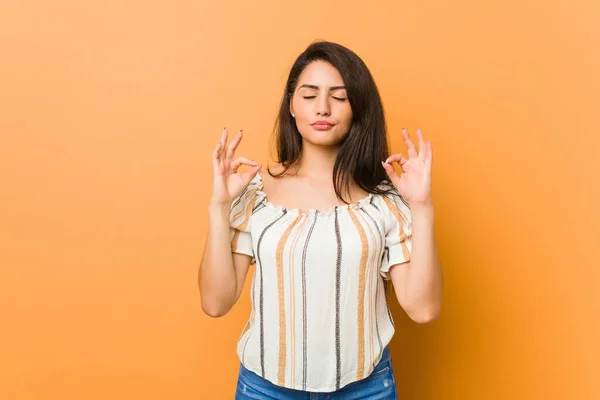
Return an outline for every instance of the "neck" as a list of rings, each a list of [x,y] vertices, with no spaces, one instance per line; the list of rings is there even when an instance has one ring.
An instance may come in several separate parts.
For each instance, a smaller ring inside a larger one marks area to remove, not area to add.
[[[332,147],[313,145],[305,141],[298,161],[297,176],[304,177],[331,179],[333,173],[333,169],[336,157],[339,151],[339,146],[332,146]]]

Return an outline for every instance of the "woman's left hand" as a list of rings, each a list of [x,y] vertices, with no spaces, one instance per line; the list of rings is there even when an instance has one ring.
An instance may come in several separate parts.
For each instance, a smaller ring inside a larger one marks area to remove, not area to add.
[[[382,164],[391,182],[401,195],[408,202],[409,207],[432,206],[431,189],[432,146],[429,141],[425,142],[419,128],[417,134],[419,145],[419,149],[418,153],[406,130],[407,129],[403,129],[403,137],[408,150],[408,160],[401,154],[396,154],[392,155]],[[393,167],[393,162],[399,163],[402,172],[398,176]]]

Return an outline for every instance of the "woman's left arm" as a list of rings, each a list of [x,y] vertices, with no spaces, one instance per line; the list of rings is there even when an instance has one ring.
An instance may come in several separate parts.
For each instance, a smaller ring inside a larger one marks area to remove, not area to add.
[[[400,154],[392,155],[382,164],[391,182],[408,204],[411,214],[412,233],[410,261],[392,266],[389,271],[396,295],[400,304],[412,320],[419,323],[429,322],[438,317],[441,307],[443,273],[439,261],[434,232],[434,209],[431,196],[431,170],[433,156],[431,142],[425,143],[421,131],[417,130],[419,145],[418,153],[405,128],[402,136],[408,149],[408,159]],[[391,165],[395,162],[399,164],[402,172],[399,176]]]
[[[441,306],[443,275],[439,261],[434,232],[434,213],[433,206],[424,206],[420,207],[411,207],[412,227],[412,239],[411,258],[409,262],[393,265],[389,271],[396,296],[401,306],[412,320],[418,323],[427,323],[437,318],[440,314]]]

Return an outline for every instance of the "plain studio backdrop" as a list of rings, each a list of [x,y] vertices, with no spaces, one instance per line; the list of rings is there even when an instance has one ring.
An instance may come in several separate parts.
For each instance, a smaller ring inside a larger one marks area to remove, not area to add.
[[[239,366],[234,347],[250,311],[249,279],[238,305],[224,318],[212,319],[202,314],[196,278],[207,229],[207,209],[211,188],[211,152],[224,126],[246,131],[239,153],[266,163],[271,131],[287,73],[295,57],[314,39],[337,41],[358,53],[371,69],[383,97],[393,152],[405,152],[400,128],[422,129],[434,149],[433,183],[437,238],[446,280],[441,317],[428,326],[411,323],[391,295],[389,299],[398,330],[391,344],[400,399],[600,399],[599,201],[600,109],[600,3],[591,0],[425,1],[410,2],[314,1],[121,1],[3,1],[0,15],[0,399],[62,399],[232,399]]]

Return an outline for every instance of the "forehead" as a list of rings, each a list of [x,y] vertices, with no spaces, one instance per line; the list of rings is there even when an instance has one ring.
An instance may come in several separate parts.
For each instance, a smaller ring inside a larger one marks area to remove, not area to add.
[[[342,77],[338,70],[332,65],[323,61],[314,61],[305,68],[299,77],[298,82],[298,87],[303,84],[309,84],[319,86],[343,86],[344,82]]]

